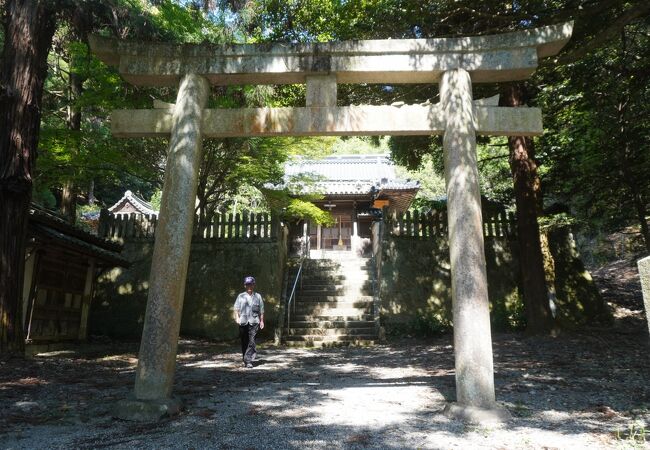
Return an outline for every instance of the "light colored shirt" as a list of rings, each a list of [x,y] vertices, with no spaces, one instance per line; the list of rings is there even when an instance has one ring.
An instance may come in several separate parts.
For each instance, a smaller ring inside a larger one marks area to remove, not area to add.
[[[260,324],[260,316],[264,314],[264,303],[260,294],[254,291],[252,295],[250,295],[246,292],[242,292],[237,297],[233,308],[238,312],[240,320],[240,325],[252,324]]]

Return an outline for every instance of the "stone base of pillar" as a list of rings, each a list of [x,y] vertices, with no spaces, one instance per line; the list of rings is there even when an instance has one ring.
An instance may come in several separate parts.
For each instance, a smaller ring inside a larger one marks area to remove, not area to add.
[[[129,421],[144,422],[155,422],[167,417],[177,415],[181,409],[181,402],[177,399],[140,400],[132,398],[121,400],[113,407],[112,416],[116,418]]]
[[[448,403],[443,410],[443,414],[449,418],[460,420],[464,422],[481,425],[495,425],[509,421],[512,417],[510,413],[504,408],[496,404],[495,404],[493,408],[483,408],[472,406],[461,405],[457,403]]]

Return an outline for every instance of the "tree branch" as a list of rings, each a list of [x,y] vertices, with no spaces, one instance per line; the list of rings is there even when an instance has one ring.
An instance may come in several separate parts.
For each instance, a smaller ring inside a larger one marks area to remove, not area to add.
[[[633,22],[650,14],[650,2],[643,2],[629,9],[620,15],[616,20],[612,21],[606,29],[600,31],[589,41],[583,45],[578,46],[566,53],[555,61],[552,64],[567,64],[575,62],[581,59],[588,54],[601,47],[621,32],[625,26]]]

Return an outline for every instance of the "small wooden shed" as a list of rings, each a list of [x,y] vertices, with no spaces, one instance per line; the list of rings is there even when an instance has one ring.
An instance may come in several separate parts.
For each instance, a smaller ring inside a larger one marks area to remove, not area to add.
[[[30,212],[25,262],[23,306],[24,327],[27,344],[48,343],[67,341],[84,341],[87,337],[87,319],[97,276],[103,270],[117,266],[128,267],[129,262],[120,256],[121,245],[99,237],[79,227],[71,225],[51,212],[32,205]]]

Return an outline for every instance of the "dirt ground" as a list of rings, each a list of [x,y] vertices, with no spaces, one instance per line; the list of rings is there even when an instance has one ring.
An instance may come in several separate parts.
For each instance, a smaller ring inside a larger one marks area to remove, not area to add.
[[[132,392],[137,343],[109,343],[86,345],[72,350],[42,354],[27,360],[0,359],[0,448],[257,448],[488,448],[499,449],[650,448],[646,431],[650,422],[650,341],[643,315],[638,275],[630,263],[622,262],[594,273],[604,296],[616,308],[616,325],[611,328],[564,332],[559,337],[529,338],[516,333],[494,335],[496,399],[512,413],[512,420],[501,426],[479,427],[448,419],[440,413],[447,402],[455,398],[451,335],[428,340],[401,340],[370,348],[292,349],[263,345],[255,369],[242,369],[235,345],[192,340],[181,341],[174,394],[184,402],[181,415],[152,424],[126,422],[111,418],[112,405]]]

